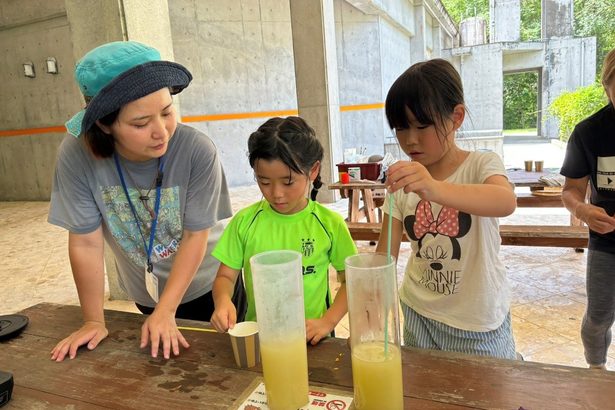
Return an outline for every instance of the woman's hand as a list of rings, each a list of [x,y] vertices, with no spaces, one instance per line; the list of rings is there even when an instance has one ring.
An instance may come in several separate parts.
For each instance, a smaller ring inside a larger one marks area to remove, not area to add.
[[[92,321],[86,321],[81,328],[74,332],[69,336],[58,343],[51,351],[51,359],[59,362],[63,361],[67,354],[71,360],[76,357],[78,348],[83,345],[87,344],[87,348],[91,350],[95,349],[102,340],[107,337],[108,333],[104,322]]]
[[[211,317],[211,323],[217,331],[223,333],[233,328],[236,323],[237,317],[236,308],[229,297],[227,300],[221,301],[216,304],[216,307]]]
[[[318,319],[306,319],[306,340],[313,345],[317,344],[323,339],[329,336],[334,329],[335,328],[335,324],[329,321],[325,317]]]
[[[141,329],[141,338],[140,347],[145,348],[151,341],[151,356],[156,358],[158,354],[161,341],[162,343],[163,358],[169,359],[171,349],[176,357],[180,354],[179,343],[185,348],[191,347],[178,329],[175,321],[174,312],[163,311],[157,307],[154,311],[145,321]]]
[[[581,203],[577,206],[575,214],[577,218],[586,223],[591,230],[600,234],[606,234],[615,231],[615,217],[609,216],[603,208],[587,203]]]
[[[399,161],[389,167],[387,172],[386,187],[391,194],[401,189],[406,193],[415,192],[421,199],[428,200],[432,200],[437,188],[438,181],[434,179],[423,165],[415,161]]]

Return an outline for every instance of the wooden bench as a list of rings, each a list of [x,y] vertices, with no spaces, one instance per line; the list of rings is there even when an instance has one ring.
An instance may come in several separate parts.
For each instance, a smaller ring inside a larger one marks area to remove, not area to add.
[[[558,247],[583,248],[587,248],[588,238],[589,234],[586,226],[562,226],[540,225],[500,225],[500,233],[502,240],[502,245],[533,246]],[[346,222],[353,240],[377,241],[379,237],[381,228],[381,223],[376,223]],[[407,242],[409,239],[404,231],[402,240]]]

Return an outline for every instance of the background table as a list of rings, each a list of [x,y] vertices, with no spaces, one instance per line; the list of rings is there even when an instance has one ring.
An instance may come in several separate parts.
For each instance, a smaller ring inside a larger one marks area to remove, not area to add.
[[[29,316],[31,322],[20,336],[0,343],[0,369],[13,373],[15,381],[13,397],[5,409],[224,409],[230,406],[261,373],[260,367],[239,370],[235,366],[227,334],[183,331],[191,346],[179,356],[168,360],[151,358],[147,351],[137,348],[143,315],[112,311],[105,312],[110,335],[94,351],[80,350],[76,359],[56,363],[49,360],[49,350],[81,323],[79,307],[51,304],[39,304],[21,312]],[[443,352],[403,348],[404,403],[406,409],[520,409],[611,409],[615,400],[615,373],[528,362],[494,359]],[[330,338],[313,347],[308,346],[309,379],[311,385],[322,385],[351,393],[352,381],[350,354],[346,340]],[[205,326],[202,322],[180,321],[183,326]]]

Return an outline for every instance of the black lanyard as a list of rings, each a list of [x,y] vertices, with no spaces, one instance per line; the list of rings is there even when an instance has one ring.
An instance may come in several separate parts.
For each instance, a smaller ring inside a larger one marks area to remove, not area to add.
[[[135,208],[130,198],[119,160],[118,155],[114,152],[114,157],[115,163],[120,179],[125,195],[134,217],[140,234],[142,239],[147,258],[147,269],[150,274],[153,270],[153,265],[151,262],[151,257],[156,229],[160,203],[162,181],[163,177],[164,156],[159,158],[159,163],[156,180],[156,196],[154,210],[155,217],[152,220],[149,242],[149,246],[147,246]]]

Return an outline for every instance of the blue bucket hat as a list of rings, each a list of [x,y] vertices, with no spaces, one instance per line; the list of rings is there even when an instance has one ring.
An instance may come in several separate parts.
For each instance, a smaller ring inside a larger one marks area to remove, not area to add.
[[[75,77],[80,89],[86,100],[86,108],[75,115],[65,124],[69,133],[76,137],[83,135],[99,119],[119,109],[126,104],[164,88],[169,88],[172,94],[177,94],[187,87],[192,79],[191,73],[183,66],[174,62],[162,61],[159,53],[156,49],[134,41],[118,41],[102,45],[88,52],[77,64],[75,70]]]

